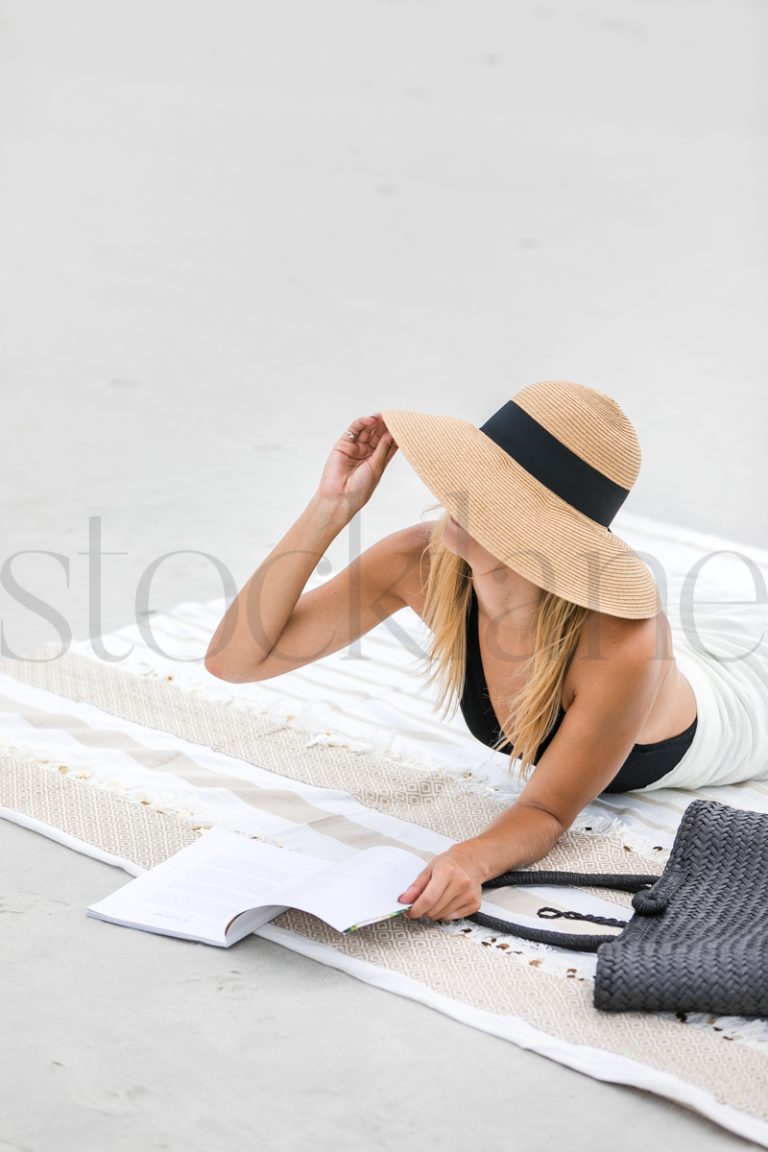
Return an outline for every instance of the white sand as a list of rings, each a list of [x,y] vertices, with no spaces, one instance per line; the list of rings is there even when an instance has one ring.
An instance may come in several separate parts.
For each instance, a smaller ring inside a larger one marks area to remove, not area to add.
[[[308,498],[331,443],[353,416],[387,405],[450,412],[481,422],[519,387],[547,376],[575,379],[615,394],[639,429],[645,464],[627,509],[768,547],[765,420],[768,159],[763,68],[768,12],[761,0],[514,2],[182,0],[0,0],[0,366],[6,435],[0,461],[7,556],[31,548],[56,554],[19,557],[12,570],[24,587],[63,614],[76,637],[133,620],[142,573],[167,552],[149,593],[150,608],[222,594],[219,577],[200,551],[218,558],[240,586]],[[628,1152],[664,1140],[703,1150],[746,1146],[696,1116],[639,1092],[601,1084],[257,940],[228,955],[129,933],[99,935],[97,956],[82,908],[116,886],[113,871],[17,828],[0,824],[6,909],[0,935],[5,991],[0,1149],[231,1149],[240,1139],[282,1149],[457,1149],[506,1146],[517,1135],[526,1149],[614,1147],[617,1130]],[[418,518],[428,496],[399,458],[358,525],[331,552],[336,566],[383,533]],[[57,635],[51,622],[7,581],[0,590],[5,651],[22,653]],[[101,589],[86,557],[90,516],[102,527]]]

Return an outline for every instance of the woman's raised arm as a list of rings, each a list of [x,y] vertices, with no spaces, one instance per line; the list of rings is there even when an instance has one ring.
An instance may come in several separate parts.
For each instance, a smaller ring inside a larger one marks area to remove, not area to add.
[[[318,489],[296,522],[255,571],[225,613],[210,642],[205,659],[205,669],[220,679],[239,682],[267,679],[303,665],[342,648],[406,603],[402,590],[407,570],[413,568],[414,550],[424,534],[420,526],[397,533],[377,543],[331,581],[302,596],[305,583],[332,541],[369,499],[397,448],[379,414],[355,420],[350,427],[356,438],[345,435],[337,441],[324,468]]]

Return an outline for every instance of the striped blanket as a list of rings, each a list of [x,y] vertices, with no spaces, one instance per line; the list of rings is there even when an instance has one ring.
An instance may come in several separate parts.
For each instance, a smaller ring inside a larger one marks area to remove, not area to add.
[[[422,625],[406,611],[337,655],[264,684],[229,685],[215,680],[202,668],[202,655],[224,608],[223,601],[186,603],[151,618],[149,627],[128,626],[101,640],[113,660],[100,659],[88,641],[77,642],[66,654],[37,653],[32,661],[0,661],[0,814],[136,874],[192,841],[203,826],[218,825],[332,860],[376,843],[403,845],[425,858],[482,829],[518,791],[506,773],[507,759],[475,742],[460,719],[438,717],[421,675]],[[590,1003],[595,957],[491,934],[465,922],[440,925],[392,920],[345,939],[301,912],[287,912],[258,934],[604,1080],[637,1085],[692,1107],[729,1129],[768,1147],[768,1027],[764,1021],[689,1014],[685,1021],[662,1014],[599,1014]],[[696,796],[768,812],[768,782],[753,781],[689,791],[675,788],[600,797],[588,806],[547,859],[534,866],[593,871],[661,871],[685,806]],[[542,903],[627,917],[630,897],[601,890],[568,891],[542,887],[496,891],[484,907],[492,913],[532,924]],[[664,526],[626,517],[621,531],[634,547],[661,560],[677,588],[693,563],[728,544],[688,534],[683,542]],[[703,590],[717,598],[733,590],[712,562]],[[768,558],[743,548],[767,576]]]

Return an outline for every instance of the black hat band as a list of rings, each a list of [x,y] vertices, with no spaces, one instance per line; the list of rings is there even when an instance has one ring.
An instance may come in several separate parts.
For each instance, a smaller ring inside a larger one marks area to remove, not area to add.
[[[538,481],[571,506],[591,519],[607,527],[628,495],[630,490],[615,483],[580,457],[560,441],[514,401],[509,401],[480,427],[481,431],[498,445]]]

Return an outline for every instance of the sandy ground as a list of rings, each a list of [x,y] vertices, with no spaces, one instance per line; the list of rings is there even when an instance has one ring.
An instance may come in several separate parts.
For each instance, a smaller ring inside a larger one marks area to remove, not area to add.
[[[238,588],[308,499],[329,447],[353,416],[390,405],[453,413],[480,423],[521,386],[540,378],[572,378],[614,394],[638,426],[645,465],[627,510],[768,547],[768,457],[763,453],[768,289],[768,95],[762,69],[768,12],[760,0],[556,3],[413,0],[284,1],[208,0],[0,0],[0,370],[6,435],[0,460],[5,534],[0,600],[3,653],[22,654],[50,639],[99,633],[179,601],[222,595],[221,571]],[[254,938],[227,954],[88,923],[82,909],[117,886],[113,869],[2,823],[3,1062],[0,1149],[230,1149],[238,1139],[281,1149],[464,1149],[471,1146],[612,1147],[618,1130],[628,1152],[663,1140],[703,1150],[746,1146],[698,1117],[635,1090],[601,1084]],[[381,534],[417,519],[429,497],[400,457],[362,517],[328,554],[336,568]]]

